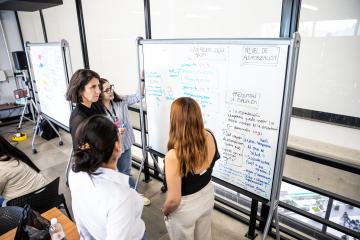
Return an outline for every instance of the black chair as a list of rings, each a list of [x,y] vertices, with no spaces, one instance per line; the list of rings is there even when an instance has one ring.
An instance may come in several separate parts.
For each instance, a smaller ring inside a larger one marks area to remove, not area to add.
[[[22,217],[23,208],[14,206],[11,206],[7,207],[0,207],[0,235],[1,235],[17,227]]]
[[[47,185],[35,191],[8,201],[6,204],[8,206],[14,206],[23,207],[28,203],[32,209],[41,213],[42,213],[54,207],[64,207],[69,218],[72,220],[71,216],[66,204],[65,198],[63,194],[59,194],[58,189],[59,191],[59,182],[60,178],[59,177]]]

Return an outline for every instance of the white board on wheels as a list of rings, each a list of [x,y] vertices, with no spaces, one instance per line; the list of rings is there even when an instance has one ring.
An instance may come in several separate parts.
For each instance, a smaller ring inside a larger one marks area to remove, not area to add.
[[[146,98],[149,144],[149,148],[163,154],[167,151],[166,147],[168,139],[170,107],[173,100],[181,96],[191,97],[197,101],[201,108],[206,128],[214,132],[221,157],[214,168],[213,176],[262,198],[270,201],[276,159],[277,155],[281,117],[283,113],[283,104],[289,48],[289,42],[274,41],[266,40],[262,41],[257,39],[253,41],[223,41],[207,43],[203,41],[193,43],[184,41],[169,42],[143,41],[142,49],[146,83]]]
[[[71,73],[71,68],[66,60],[66,54],[64,51],[64,42],[59,43],[27,44],[28,57],[31,64],[32,76],[32,80],[34,81],[41,112],[46,115],[49,119],[67,130],[69,129],[69,120],[71,112],[71,104],[66,100],[65,93],[66,93],[69,80],[69,76]]]

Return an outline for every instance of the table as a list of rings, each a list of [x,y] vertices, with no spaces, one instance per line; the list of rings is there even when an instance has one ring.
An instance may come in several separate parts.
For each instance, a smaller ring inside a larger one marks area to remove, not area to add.
[[[40,215],[42,216],[50,221],[51,218],[57,218],[58,222],[63,226],[66,237],[66,239],[71,240],[78,240],[80,239],[76,226],[77,225],[73,222],[57,208],[53,208]],[[0,236],[0,240],[13,240],[15,236],[16,232],[16,228]]]

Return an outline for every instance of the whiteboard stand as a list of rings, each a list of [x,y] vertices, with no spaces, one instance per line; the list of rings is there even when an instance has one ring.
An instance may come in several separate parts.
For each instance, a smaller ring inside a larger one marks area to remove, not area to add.
[[[41,112],[39,112],[36,122],[36,126],[34,132],[32,140],[32,150],[35,155],[37,152],[35,145],[35,139],[37,132],[38,131],[41,120],[43,120],[47,121],[53,130],[55,131],[59,138],[59,145],[62,146],[63,144],[62,138],[61,137],[58,131],[49,119]]]
[[[73,147],[72,147],[70,152],[67,164],[65,171],[65,174],[66,186],[70,187],[69,186],[68,180],[70,169],[72,168],[73,162]]]
[[[22,127],[22,123],[24,118],[34,123],[35,123],[35,117],[34,110],[38,115],[38,111],[35,103],[33,99],[29,96],[27,96],[25,100],[24,106],[22,112],[20,119],[19,126],[18,124],[17,131],[20,131]],[[31,113],[33,118],[34,119],[31,119],[25,116],[25,114],[28,104],[30,104]]]
[[[290,43],[287,66],[284,96],[283,106],[284,110],[281,116],[281,123],[279,138],[279,147],[277,155],[279,156],[278,162],[280,163],[275,165],[274,180],[269,206],[270,208],[268,217],[265,226],[263,233],[262,240],[266,240],[274,215],[276,231],[276,235],[277,239],[280,239],[279,224],[278,210],[280,193],[285,159],[286,153],[286,148],[288,140],[289,131],[293,99],[295,85],[297,64],[301,39],[299,33],[294,33],[292,39]]]
[[[141,131],[142,151],[142,155],[143,155],[139,170],[138,177],[137,175],[135,186],[134,188],[136,191],[140,177],[141,174],[148,156],[147,153],[149,148],[147,145],[145,129],[145,118],[142,101],[141,99],[140,106],[140,125]],[[140,41],[144,39],[142,37],[138,37],[136,42],[137,52],[138,75],[138,89],[141,89],[141,70],[139,55],[140,57],[139,52]],[[151,153],[150,154],[151,158],[152,157],[154,164],[155,167],[163,179],[165,179],[165,177],[161,169],[158,164],[158,162],[155,156]],[[165,184],[164,186],[161,190],[166,189]]]
[[[158,156],[150,152],[150,156],[151,156],[156,167],[157,171],[160,175],[162,180],[163,180],[163,186],[161,188],[161,192],[165,193],[167,191],[167,187],[165,174],[161,169],[158,164]],[[148,152],[150,148],[148,148],[147,150]]]
[[[147,161],[146,144],[145,122],[145,120],[143,106],[143,101],[141,98],[140,107],[140,123],[141,131],[142,151],[142,155],[143,155],[139,170],[134,189],[136,190],[139,182],[140,176],[144,167],[145,161]],[[139,56],[139,44],[138,46],[139,41],[143,39],[142,37],[138,37],[136,41],[137,52],[137,56],[138,74],[138,89],[142,90],[141,89],[141,79],[140,72],[141,72]]]
[[[257,216],[258,202],[256,199],[252,199],[251,206],[250,218],[249,225],[249,229],[245,236],[247,239],[254,240],[257,236],[256,232],[255,234],[256,222]]]
[[[34,101],[34,97],[32,93],[33,93],[33,88],[31,87],[31,83],[29,79],[27,77],[27,70],[23,70],[20,76],[21,76],[27,87],[28,95],[25,100],[24,106],[21,115],[19,124],[17,128],[17,131],[18,133],[21,129],[23,121],[24,118],[34,123],[35,124],[36,123],[35,120],[36,118],[35,111],[37,115],[38,114],[38,110]],[[28,104],[30,104],[29,106],[32,119],[26,117],[25,114]]]
[[[71,65],[69,47],[67,40],[62,40],[58,43],[38,43],[33,44],[29,42],[25,42],[25,51],[29,67],[29,71],[30,75],[31,83],[34,90],[34,100],[33,102],[36,107],[38,114],[36,121],[36,124],[32,140],[32,150],[35,155],[37,151],[35,144],[35,138],[38,131],[41,120],[48,122],[51,127],[57,135],[59,139],[59,146],[63,145],[62,139],[58,131],[55,127],[52,121],[58,124],[67,130],[68,128],[67,126],[56,120],[42,111],[41,106],[43,104],[45,105],[46,103],[42,101],[37,83],[37,77],[38,77],[35,73],[35,69],[33,65],[38,63],[31,61],[35,60],[31,58],[30,48],[34,46],[40,47],[44,47],[53,46],[60,50],[59,56],[53,56],[54,60],[56,63],[56,67],[59,67],[61,72],[64,73],[64,77],[68,84],[69,79],[69,75],[71,72]],[[69,112],[71,109],[71,104],[66,101],[64,96],[64,104],[69,105]],[[62,95],[66,94],[65,93],[56,89]],[[49,76],[46,80],[53,80]],[[42,56],[36,56],[37,58],[42,59]],[[45,69],[42,65],[41,68]],[[51,58],[52,56],[48,57]]]

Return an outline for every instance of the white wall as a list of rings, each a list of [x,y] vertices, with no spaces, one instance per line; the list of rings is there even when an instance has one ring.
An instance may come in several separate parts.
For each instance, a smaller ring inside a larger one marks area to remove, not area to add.
[[[74,71],[79,68],[84,68],[83,63],[79,31],[76,12],[75,1],[67,0],[63,0],[63,5],[58,6],[46,9],[43,10],[43,14],[48,41],[49,42],[60,42],[63,38],[69,42],[72,66]],[[40,16],[39,11],[33,12],[18,12],[20,22],[24,40],[33,43],[44,42]]]
[[[132,94],[136,91],[138,83],[137,78],[137,60],[136,39],[139,35],[145,37],[144,10],[143,1],[113,0],[103,1],[91,0],[87,0],[82,3],[89,54],[90,68],[99,73],[101,77],[106,78],[115,85],[115,90],[120,94]]]
[[[24,42],[28,41],[34,43],[40,42],[44,42],[44,39],[41,24],[40,15],[38,11],[34,11],[36,12],[18,12],[18,15],[22,33]]]
[[[294,106],[309,109],[351,116],[360,117],[360,70],[359,66],[360,58],[360,1],[354,0],[332,0],[330,5],[326,0],[306,0],[302,2],[302,6],[299,27],[299,31],[302,37],[299,61],[298,74],[294,102]]]
[[[17,88],[13,76],[13,70],[15,70],[11,52],[16,51],[22,50],[22,47],[20,37],[16,23],[15,15],[13,11],[0,11],[0,17],[3,33],[0,32],[0,70],[5,71],[8,77],[8,81],[0,82],[0,104],[9,103],[15,102],[13,91]],[[12,111],[4,111],[0,113],[0,117],[3,118],[11,115]],[[10,59],[9,58],[7,50],[9,51]],[[8,48],[6,49],[5,40]]]
[[[303,0],[302,4],[299,27],[299,31],[302,38],[299,57],[297,77],[295,89],[294,102],[295,107],[327,112],[351,116],[360,117],[360,31],[360,1],[354,0],[332,0],[331,4],[326,0]],[[291,123],[290,134],[305,138],[316,140],[360,151],[360,130],[323,123],[301,119],[293,118]]]
[[[82,54],[80,38],[78,23],[77,18],[75,0],[63,0],[63,5],[58,6],[46,9],[43,10],[43,15],[46,28],[47,37],[49,42],[59,42],[63,39],[67,40],[69,43],[71,59],[73,71],[75,71],[80,68],[84,68]]]
[[[278,37],[280,27],[282,0],[269,1],[265,0],[230,0],[226,1],[216,0],[185,0],[181,1],[173,0],[151,0],[152,38],[207,38],[264,37]]]
[[[360,151],[360,131],[356,129],[352,128],[339,126],[331,124],[324,123],[313,121],[305,120],[300,118],[292,117],[290,125],[290,135],[310,139],[329,144],[357,150]],[[360,159],[358,159],[359,163],[360,165]]]

